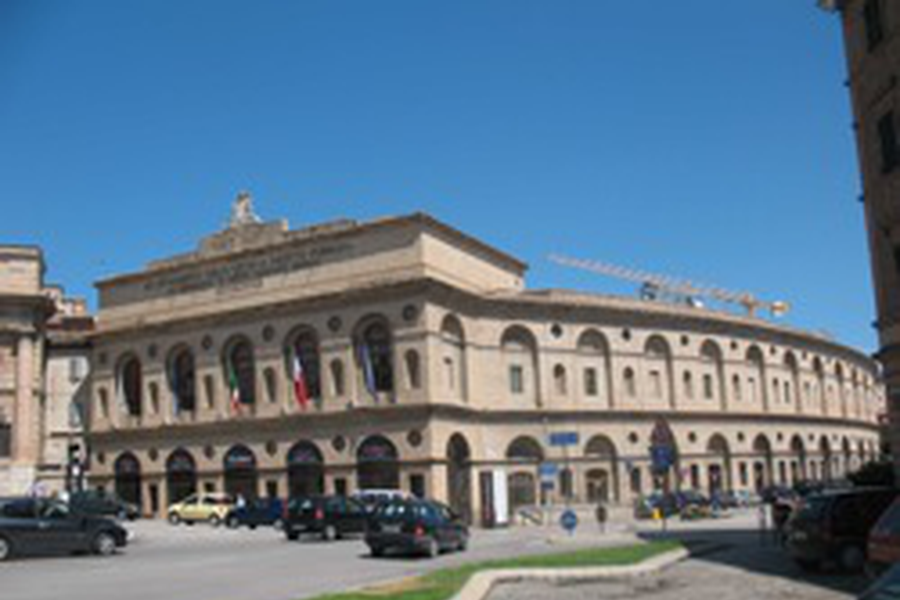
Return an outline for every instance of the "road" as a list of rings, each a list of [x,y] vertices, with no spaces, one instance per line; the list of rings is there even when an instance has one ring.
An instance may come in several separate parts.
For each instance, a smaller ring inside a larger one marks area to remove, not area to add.
[[[394,558],[376,559],[369,557],[366,546],[359,540],[339,541],[331,544],[315,541],[288,542],[270,529],[232,531],[198,525],[173,527],[163,522],[141,522],[132,526],[135,536],[133,543],[120,554],[109,558],[89,556],[23,559],[0,564],[0,598],[6,600],[120,600],[294,600],[326,592],[333,592],[420,574],[437,568],[477,560],[557,551],[597,544],[633,543],[633,537],[624,534],[602,536],[586,531],[569,541],[555,530],[524,528],[501,531],[474,531],[468,553],[444,555],[434,560]]]

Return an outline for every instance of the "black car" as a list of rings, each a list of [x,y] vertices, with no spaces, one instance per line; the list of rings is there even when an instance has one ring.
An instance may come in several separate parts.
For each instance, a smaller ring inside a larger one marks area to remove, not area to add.
[[[127,531],[111,519],[75,513],[63,502],[30,498],[0,498],[0,562],[14,555],[53,554],[80,552],[90,552],[105,556],[111,555],[119,548],[127,545]]]
[[[73,511],[83,515],[105,516],[132,521],[140,517],[138,508],[133,504],[124,501],[115,495],[99,491],[91,490],[72,494],[68,502]]]
[[[446,506],[437,502],[419,499],[394,500],[381,505],[372,516],[365,539],[373,556],[381,556],[389,551],[398,550],[405,553],[420,554],[435,558],[440,552],[452,550],[463,551],[468,547],[469,529],[462,519]]]
[[[284,531],[288,540],[295,540],[304,534],[320,535],[323,540],[330,541],[353,534],[365,533],[369,517],[363,505],[354,499],[342,496],[312,496],[290,499],[284,515]]]
[[[284,503],[280,498],[268,498],[266,499],[258,499],[247,502],[244,506],[238,506],[226,517],[226,524],[231,528],[246,526],[251,529],[255,529],[259,526],[272,526],[277,529],[283,529]]]
[[[816,570],[827,563],[835,562],[846,571],[859,571],[865,564],[868,533],[883,513],[898,495],[898,490],[883,488],[868,488],[843,491],[832,491],[810,495],[798,505],[787,524],[786,546],[793,559],[804,569]]]

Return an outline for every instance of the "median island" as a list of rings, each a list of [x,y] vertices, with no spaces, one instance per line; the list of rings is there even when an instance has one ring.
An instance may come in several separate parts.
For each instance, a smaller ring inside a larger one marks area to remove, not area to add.
[[[486,561],[442,569],[420,576],[347,592],[316,596],[310,600],[371,600],[381,598],[389,598],[393,600],[448,600],[458,593],[472,576],[482,571],[520,569],[568,569],[598,567],[632,566],[682,547],[680,543],[673,541],[660,541],[626,546],[585,549],[575,551]]]

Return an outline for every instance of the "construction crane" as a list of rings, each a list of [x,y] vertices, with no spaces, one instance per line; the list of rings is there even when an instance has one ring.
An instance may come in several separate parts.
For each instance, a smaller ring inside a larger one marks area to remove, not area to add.
[[[548,258],[551,262],[564,266],[641,284],[638,292],[642,299],[672,302],[697,307],[703,307],[703,299],[710,299],[728,305],[742,307],[748,317],[756,317],[760,310],[768,311],[773,317],[782,317],[790,311],[790,304],[783,301],[771,301],[763,300],[748,292],[736,292],[714,286],[696,284],[688,280],[650,273],[595,260],[578,259],[552,253]]]

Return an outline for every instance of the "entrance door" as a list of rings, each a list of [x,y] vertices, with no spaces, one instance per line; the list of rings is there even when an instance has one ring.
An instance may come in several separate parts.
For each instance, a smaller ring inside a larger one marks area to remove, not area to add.
[[[472,523],[472,491],[470,457],[469,445],[461,434],[454,434],[448,443],[447,454],[448,463],[447,470],[447,484],[449,504],[453,511],[461,517],[465,523]]]

